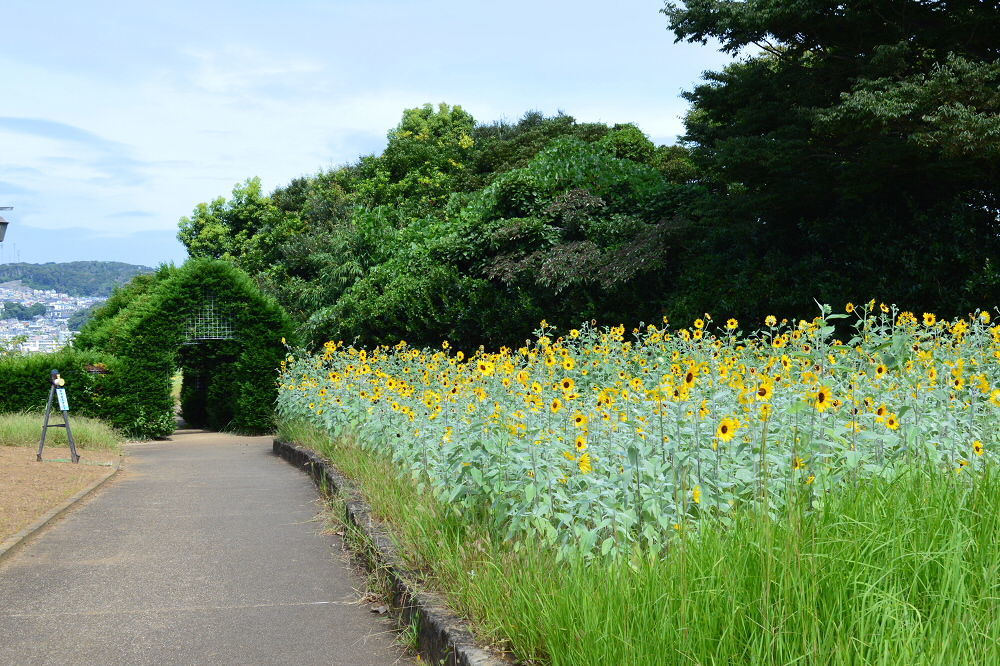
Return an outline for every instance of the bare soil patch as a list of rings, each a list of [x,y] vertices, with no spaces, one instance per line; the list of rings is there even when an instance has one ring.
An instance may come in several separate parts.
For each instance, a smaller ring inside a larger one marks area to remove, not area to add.
[[[68,460],[71,456],[68,448],[46,446],[43,456],[46,460],[40,463],[36,461],[37,448],[0,446],[0,542],[28,526],[50,510],[109,473],[114,468],[84,463],[109,463],[116,466],[119,456],[115,451],[89,450],[80,451],[81,464],[54,461],[59,459]]]

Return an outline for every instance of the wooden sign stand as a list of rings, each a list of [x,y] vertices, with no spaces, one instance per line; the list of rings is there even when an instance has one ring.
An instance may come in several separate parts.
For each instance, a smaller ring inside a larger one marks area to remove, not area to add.
[[[77,452],[69,421],[69,406],[64,386],[64,381],[60,378],[58,370],[52,370],[50,379],[51,385],[46,408],[43,425],[39,449],[36,457],[37,461],[41,462],[48,428],[65,428],[71,454],[72,463],[79,463],[80,457]],[[63,417],[63,424],[49,424],[54,398],[58,400],[58,405]]]

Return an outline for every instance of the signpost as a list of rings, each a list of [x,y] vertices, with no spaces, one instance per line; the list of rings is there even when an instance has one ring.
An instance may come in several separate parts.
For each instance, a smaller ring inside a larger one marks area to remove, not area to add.
[[[71,459],[73,463],[79,463],[80,457],[77,452],[70,426],[69,417],[69,406],[66,391],[64,387],[65,381],[61,378],[58,370],[52,369],[50,376],[50,382],[51,386],[44,418],[40,444],[36,459],[41,462],[48,428],[58,427],[65,428],[71,453]],[[56,399],[63,418],[63,424],[49,424],[54,398]]]

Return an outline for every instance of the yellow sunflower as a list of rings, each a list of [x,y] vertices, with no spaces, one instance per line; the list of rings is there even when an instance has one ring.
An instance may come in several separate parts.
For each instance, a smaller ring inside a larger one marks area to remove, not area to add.
[[[719,424],[716,431],[716,435],[722,442],[728,442],[732,440],[736,433],[739,427],[739,422],[735,419],[731,417],[725,417]]]
[[[825,412],[832,404],[832,396],[830,388],[827,386],[822,386],[814,395],[813,404],[816,409],[821,412]]]

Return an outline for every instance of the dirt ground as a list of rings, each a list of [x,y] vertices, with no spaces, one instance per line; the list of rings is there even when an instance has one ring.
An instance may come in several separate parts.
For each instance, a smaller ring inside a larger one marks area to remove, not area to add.
[[[81,464],[54,461],[70,459],[69,448],[46,447],[43,456],[46,462],[36,462],[36,448],[0,446],[0,543],[17,532],[26,527],[70,497],[109,473],[118,462],[118,453],[108,451],[80,450]],[[111,467],[85,463],[112,463]]]

